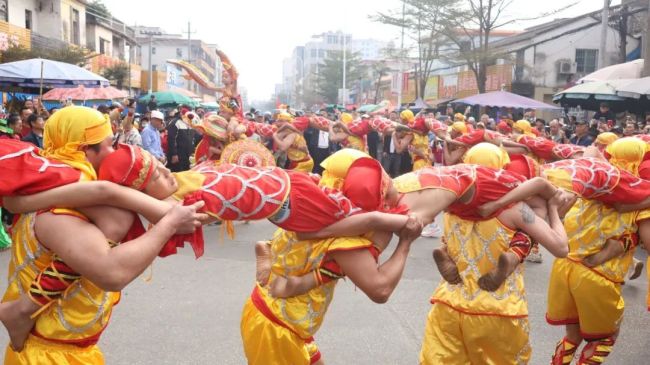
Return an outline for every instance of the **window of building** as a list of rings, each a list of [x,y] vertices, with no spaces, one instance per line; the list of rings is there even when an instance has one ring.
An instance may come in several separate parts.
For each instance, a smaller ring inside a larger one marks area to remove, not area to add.
[[[25,28],[28,29],[32,30],[32,11],[26,9],[25,12]]]
[[[180,58],[184,57],[183,56],[183,53],[182,48],[177,48],[176,51],[176,56]]]
[[[156,54],[156,47],[152,47],[151,52],[152,54]]]
[[[321,49],[319,49],[318,52],[318,57],[320,58],[324,58],[325,56],[325,50]]]
[[[99,40],[99,53],[104,54],[108,54],[109,48],[110,50],[110,42],[107,40],[100,37]]]
[[[72,43],[78,45],[80,45],[80,14],[78,10],[73,8],[72,9],[71,13],[72,35]]]
[[[157,71],[157,65],[156,64],[152,64],[152,71]]]
[[[310,53],[311,58],[316,58],[317,56],[318,50],[316,49],[312,49],[311,48]]]
[[[598,49],[576,49],[576,54],[575,61],[577,65],[577,73],[589,73],[593,72],[597,69]]]

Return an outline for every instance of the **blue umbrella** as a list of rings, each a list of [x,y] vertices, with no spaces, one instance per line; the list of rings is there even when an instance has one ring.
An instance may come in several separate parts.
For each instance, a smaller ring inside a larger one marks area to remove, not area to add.
[[[0,64],[0,86],[5,86],[25,88],[53,88],[76,87],[80,85],[87,87],[96,87],[109,86],[109,81],[104,78],[76,65],[45,59],[30,59],[10,63]]]

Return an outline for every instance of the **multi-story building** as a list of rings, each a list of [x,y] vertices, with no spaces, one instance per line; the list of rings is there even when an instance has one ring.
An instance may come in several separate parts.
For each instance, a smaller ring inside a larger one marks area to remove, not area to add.
[[[188,61],[201,70],[209,79],[219,84],[221,75],[220,71],[221,67],[215,51],[218,47],[214,44],[208,44],[200,40],[193,39],[189,41],[180,34],[167,34],[161,28],[153,27],[136,27],[136,39],[139,45],[141,63],[145,70],[143,79],[148,79],[148,66],[150,65],[154,81],[165,73],[165,86],[156,81],[152,91],[170,88],[184,88],[199,96],[206,101],[216,101],[215,93],[203,88],[195,82],[182,77],[182,72],[177,67],[166,63],[170,59],[178,59]],[[149,56],[151,53],[151,61]]]
[[[640,28],[634,25],[634,18],[647,11],[647,1],[643,0],[625,1],[625,8],[620,5],[611,7],[608,22],[604,65],[599,63],[601,32],[601,11],[596,11],[573,18],[559,19],[530,28],[517,35],[491,43],[492,52],[500,56],[502,60],[513,65],[513,91],[551,104],[554,94],[571,85],[583,76],[606,66],[639,58],[641,46],[640,37]],[[622,16],[627,17],[629,26],[622,35],[619,25]]]
[[[86,1],[76,0],[0,0],[0,50],[6,49],[11,46],[20,46],[30,49],[34,48],[50,50],[73,46],[85,47],[95,54],[89,60],[86,68],[101,75],[102,70],[121,62],[129,63],[131,75],[126,86],[136,89],[140,87],[140,71],[135,53],[135,34],[133,29],[117,19],[109,15],[101,15],[96,13],[88,6]]]
[[[330,31],[312,36],[312,40],[301,46],[295,47],[290,58],[284,59],[283,66],[282,93],[286,95],[288,104],[297,104],[296,107],[304,108],[305,91],[313,89],[313,75],[317,74],[320,66],[331,51],[342,51],[345,43],[345,48],[350,52],[358,53],[362,61],[375,61],[382,58],[382,50],[388,47],[388,42],[371,39],[354,39],[351,34],[344,33],[340,31],[334,32]]]

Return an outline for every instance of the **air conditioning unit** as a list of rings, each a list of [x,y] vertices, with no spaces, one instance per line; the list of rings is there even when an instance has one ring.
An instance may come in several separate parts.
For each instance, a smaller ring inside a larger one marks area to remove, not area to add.
[[[562,61],[560,62],[559,63],[559,73],[562,74],[575,74],[577,71],[577,64],[576,62]]]

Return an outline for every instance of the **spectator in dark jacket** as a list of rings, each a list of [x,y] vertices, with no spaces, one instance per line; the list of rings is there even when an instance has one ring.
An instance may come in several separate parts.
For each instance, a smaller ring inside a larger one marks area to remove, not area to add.
[[[171,122],[167,126],[168,133],[167,140],[168,145],[167,154],[168,167],[173,172],[178,172],[185,171],[190,169],[190,156],[192,155],[194,147],[193,140],[194,132],[189,126],[178,117],[174,117]]]
[[[31,114],[27,119],[27,123],[31,130],[29,134],[22,139],[23,141],[31,143],[39,148],[43,148],[43,141],[44,121],[43,117],[35,114]]]

